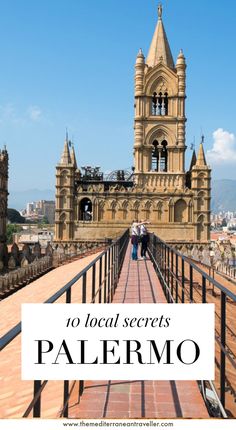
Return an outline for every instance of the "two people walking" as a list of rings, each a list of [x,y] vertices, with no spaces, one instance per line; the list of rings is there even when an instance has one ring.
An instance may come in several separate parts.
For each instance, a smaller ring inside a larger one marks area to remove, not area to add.
[[[138,260],[138,245],[140,241],[141,243],[141,259],[146,259],[146,255],[149,237],[146,225],[151,223],[147,221],[144,221],[138,222],[138,220],[134,220],[131,227],[131,242],[133,246],[132,249],[132,260]]]

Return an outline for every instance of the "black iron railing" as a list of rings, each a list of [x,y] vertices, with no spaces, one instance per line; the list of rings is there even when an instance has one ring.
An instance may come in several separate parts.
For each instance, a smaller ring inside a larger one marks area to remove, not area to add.
[[[63,296],[65,296],[65,303],[71,303],[72,293],[73,286],[80,281],[82,290],[82,303],[108,303],[112,302],[128,244],[129,238],[129,231],[127,230],[119,239],[114,242],[103,252],[64,286],[43,303],[53,303]],[[28,417],[32,411],[34,417],[41,417],[41,399],[42,393],[48,381],[39,381],[35,380],[33,390],[33,398],[22,417]],[[0,340],[0,351],[2,350],[18,336],[21,332],[21,321],[18,324],[3,336]],[[65,380],[63,391],[63,407],[61,413],[61,417],[68,417],[69,400],[74,386],[70,387],[69,381]],[[83,392],[84,386],[84,381],[79,381],[78,401]]]
[[[226,392],[230,393],[232,402],[236,402],[236,390],[234,377],[236,369],[236,346],[232,349],[232,340],[236,341],[236,328],[231,326],[233,320],[232,316],[235,312],[236,296],[233,292],[226,288],[206,273],[195,263],[170,246],[155,235],[151,233],[149,244],[149,253],[160,281],[168,303],[215,303],[215,327],[216,355],[215,360],[217,369],[215,387],[213,385],[212,381],[202,381],[200,385],[206,387],[202,396],[207,397],[206,393],[212,391],[218,405],[216,409],[220,410],[220,414],[225,417],[227,408],[226,401]],[[215,408],[209,401],[209,409]],[[227,343],[227,336],[230,337],[231,342]],[[230,411],[230,405],[227,410]],[[215,413],[212,409],[210,412]]]

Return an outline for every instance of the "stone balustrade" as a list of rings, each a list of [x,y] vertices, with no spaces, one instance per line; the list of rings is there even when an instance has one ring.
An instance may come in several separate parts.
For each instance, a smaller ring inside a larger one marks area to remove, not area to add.
[[[45,273],[52,268],[52,256],[45,256],[39,259],[35,258],[35,259],[31,264],[24,256],[21,262],[21,267],[17,268],[6,273],[2,276],[0,276],[0,297],[2,298],[10,294],[17,289],[22,287],[33,281],[35,279]],[[13,263],[13,258],[11,255],[11,263]]]
[[[0,259],[0,266],[2,270],[0,274],[0,300],[16,291],[18,289],[23,287],[50,270],[63,264],[66,264],[74,260],[94,252],[95,248],[97,250],[104,247],[104,244],[84,242],[78,245],[72,244],[55,246],[49,244],[43,251],[38,243],[32,247],[28,245],[23,246],[22,250],[15,244],[12,245],[11,252],[9,253],[7,262]]]

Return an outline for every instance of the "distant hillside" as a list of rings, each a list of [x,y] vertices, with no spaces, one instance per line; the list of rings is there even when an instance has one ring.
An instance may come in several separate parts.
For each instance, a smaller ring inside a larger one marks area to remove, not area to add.
[[[236,180],[221,179],[223,180],[216,180],[212,181],[212,211],[217,212],[223,210],[236,211]],[[30,189],[32,190],[18,191],[10,191],[8,207],[13,208],[20,210],[25,208],[27,203],[30,202],[40,200],[55,200],[55,194],[54,190],[49,190]]]
[[[216,180],[212,181],[212,212],[227,211],[227,210],[232,211],[236,211],[236,180],[233,180],[224,179],[220,180]]]
[[[55,192],[56,191],[47,189],[49,190],[29,189],[31,190],[19,191],[9,191],[8,202],[8,207],[13,208],[19,210],[21,210],[25,208],[27,203],[30,202],[41,200],[55,200]]]

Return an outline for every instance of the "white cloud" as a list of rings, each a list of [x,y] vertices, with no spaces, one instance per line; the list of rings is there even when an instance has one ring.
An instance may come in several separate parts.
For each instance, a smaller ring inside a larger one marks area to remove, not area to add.
[[[236,138],[234,134],[222,129],[223,128],[219,128],[213,132],[213,146],[211,150],[207,150],[207,159],[210,163],[215,164],[230,164],[236,162]]]
[[[5,121],[12,121],[15,117],[15,109],[12,103],[8,103],[5,105],[1,105],[0,108],[0,122],[3,123]]]
[[[42,113],[41,109],[37,106],[30,106],[28,109],[28,114],[31,120],[33,121],[37,121],[41,118],[42,114]]]
[[[42,119],[42,110],[36,105],[32,105],[25,109],[23,112],[18,109],[14,104],[10,103],[6,103],[5,105],[0,105],[0,124],[7,125],[17,125],[24,126],[32,122],[36,122]]]

